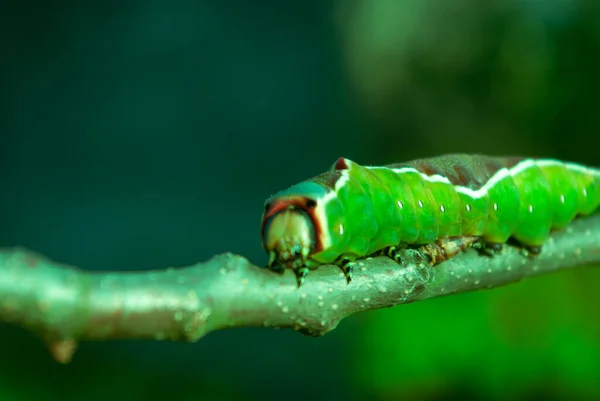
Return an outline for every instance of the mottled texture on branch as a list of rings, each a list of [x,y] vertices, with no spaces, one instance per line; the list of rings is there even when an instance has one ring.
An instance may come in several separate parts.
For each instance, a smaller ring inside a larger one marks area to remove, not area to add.
[[[417,251],[407,250],[404,255],[405,267],[386,257],[377,257],[360,262],[356,267],[353,281],[348,285],[339,267],[323,266],[311,273],[302,287],[298,289],[294,274],[288,270],[282,275],[254,265],[245,258],[230,254],[217,255],[206,262],[187,267],[143,272],[88,272],[54,262],[25,249],[0,249],[0,321],[22,326],[40,336],[48,345],[55,358],[62,362],[69,362],[78,341],[128,338],[143,339],[196,341],[209,332],[225,328],[258,326],[292,328],[309,335],[320,336],[335,328],[341,319],[353,313],[455,293],[495,287],[520,280],[526,277],[600,262],[600,215],[577,220],[565,230],[553,234],[540,255],[534,259],[525,258],[517,248],[509,247],[494,257],[482,256],[472,249],[435,267],[424,265]]]

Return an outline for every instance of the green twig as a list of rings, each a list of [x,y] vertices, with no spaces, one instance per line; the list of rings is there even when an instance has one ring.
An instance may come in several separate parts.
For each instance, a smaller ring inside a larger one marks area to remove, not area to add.
[[[40,255],[24,249],[0,249],[0,321],[22,326],[41,337],[48,345],[55,358],[64,363],[70,360],[79,340],[142,339],[196,341],[209,332],[226,328],[256,326],[293,328],[305,334],[318,336],[334,329],[343,318],[354,313],[456,293],[495,287],[518,281],[527,277],[600,262],[600,215],[577,220],[566,229],[553,234],[538,257],[531,259],[524,257],[517,248],[509,247],[494,257],[481,256],[473,248],[448,261],[434,267],[417,263],[417,251],[405,250],[406,266],[400,266],[389,258],[379,257],[362,261],[356,266],[353,281],[348,285],[339,268],[332,266],[323,266],[309,274],[304,285],[299,289],[292,271],[278,274],[252,264],[245,258],[230,254],[217,255],[206,262],[187,267],[143,272],[89,272],[54,262]]]

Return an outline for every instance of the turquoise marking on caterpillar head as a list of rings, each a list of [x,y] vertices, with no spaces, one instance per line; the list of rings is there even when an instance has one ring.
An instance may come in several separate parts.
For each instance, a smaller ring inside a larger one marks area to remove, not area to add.
[[[281,267],[288,267],[296,269],[307,265],[309,256],[313,253],[323,249],[327,242],[327,236],[323,229],[320,211],[323,201],[332,190],[313,182],[303,182],[277,193],[265,201],[265,209],[262,220],[262,246],[269,255],[269,267],[273,269],[277,263]]]

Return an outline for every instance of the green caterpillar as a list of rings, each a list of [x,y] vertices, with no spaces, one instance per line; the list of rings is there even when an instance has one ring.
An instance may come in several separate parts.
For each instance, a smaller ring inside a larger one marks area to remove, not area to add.
[[[600,170],[558,160],[453,154],[380,167],[363,166],[344,158],[338,159],[329,171],[277,193],[266,200],[262,223],[262,245],[269,255],[268,268],[278,271],[287,267],[293,269],[301,286],[310,268],[332,263],[341,267],[350,283],[355,260],[383,252],[397,260],[397,247],[431,244],[442,239],[469,236],[475,237],[492,249],[497,249],[511,237],[533,254],[539,253],[551,230],[562,229],[577,216],[591,214],[600,205]]]

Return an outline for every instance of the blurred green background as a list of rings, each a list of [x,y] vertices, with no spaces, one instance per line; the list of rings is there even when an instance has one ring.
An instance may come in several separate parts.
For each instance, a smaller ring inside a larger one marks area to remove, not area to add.
[[[7,0],[0,5],[0,246],[25,246],[56,260],[90,269],[156,269],[199,262],[225,251],[243,254],[259,265],[266,262],[258,234],[263,202],[272,193],[326,170],[340,155],[365,164],[381,164],[453,152],[549,156],[599,166],[600,4],[597,0],[455,0],[451,1],[417,0],[275,0],[71,1]],[[346,318],[334,332],[315,340],[289,330],[238,329],[212,333],[196,344],[125,341],[82,344],[70,365],[54,363],[39,341],[18,327],[0,326],[0,400],[212,400],[325,399],[329,400],[562,399],[600,399],[600,323],[598,319],[600,271],[588,269],[537,278],[495,290],[446,297]]]

